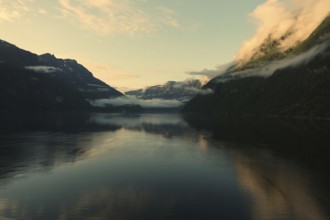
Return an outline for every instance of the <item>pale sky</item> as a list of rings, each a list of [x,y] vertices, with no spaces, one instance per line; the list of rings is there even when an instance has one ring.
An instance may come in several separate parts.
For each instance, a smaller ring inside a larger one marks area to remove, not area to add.
[[[59,58],[68,58],[75,59],[86,67],[97,77],[121,91],[133,88],[142,88],[149,85],[162,84],[169,80],[184,80],[192,77],[189,72],[215,68],[216,66],[230,62],[238,52],[242,42],[254,35],[256,28],[249,15],[259,5],[265,2],[264,0],[105,0],[0,0],[0,38],[32,52],[42,54],[48,52]]]

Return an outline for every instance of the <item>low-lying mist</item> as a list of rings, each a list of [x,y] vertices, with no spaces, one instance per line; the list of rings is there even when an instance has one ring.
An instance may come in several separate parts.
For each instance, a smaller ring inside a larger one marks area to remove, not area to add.
[[[183,106],[183,103],[177,100],[154,99],[145,100],[139,99],[138,99],[134,96],[121,96],[123,97],[119,97],[112,99],[99,99],[90,101],[91,105],[95,107],[99,107],[116,106],[122,106],[139,105],[143,107],[144,108],[174,108]]]

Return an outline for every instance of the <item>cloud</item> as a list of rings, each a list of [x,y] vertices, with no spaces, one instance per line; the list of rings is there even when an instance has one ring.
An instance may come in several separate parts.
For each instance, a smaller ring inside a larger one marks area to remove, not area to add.
[[[117,106],[130,106],[138,104],[133,100],[129,99],[128,98],[124,96],[125,97],[121,97],[110,99],[101,99],[91,100],[89,101],[92,106],[97,107]]]
[[[184,126],[188,126],[187,122],[186,122],[182,119],[180,115],[174,114],[162,114],[162,118],[156,115],[144,115],[146,114],[138,115],[132,115],[129,117],[126,115],[115,115],[108,114],[98,113],[96,114],[92,114],[90,120],[91,123],[95,123],[101,125],[110,125],[128,128],[141,128],[141,129],[145,127],[145,125],[150,125],[159,126],[163,125]]]
[[[214,91],[212,89],[208,88],[209,89],[204,89],[190,88],[191,91],[196,92],[196,94],[203,95],[209,95],[214,93]]]
[[[229,69],[228,68],[234,64],[235,63],[231,62],[229,63],[217,66],[215,69],[206,69],[199,71],[194,71],[188,72],[189,75],[206,76],[210,78],[212,78],[225,72]]]
[[[44,15],[48,13],[47,10],[40,8],[39,10],[38,8],[38,13],[42,15]]]
[[[56,67],[50,66],[26,66],[25,69],[40,73],[51,73],[55,72],[62,71],[62,69]]]
[[[146,97],[151,98],[159,95],[159,92],[169,95],[174,97],[166,101],[171,101],[175,100],[179,101],[178,105],[183,104],[187,102],[194,96],[198,94],[201,95],[208,95],[213,93],[214,91],[210,89],[202,89],[203,84],[200,79],[193,78],[189,78],[183,81],[169,81],[164,84],[160,85],[146,87],[139,92],[135,93],[136,95],[129,97],[133,98],[138,97],[136,98],[142,99]],[[149,89],[154,90],[155,88],[158,89],[156,93],[152,92],[151,91],[151,94]],[[164,99],[153,99],[153,101],[160,101],[158,100],[164,101]],[[129,93],[127,94],[131,94],[133,93]],[[144,100],[147,101],[149,100]]]
[[[102,35],[126,34],[131,35],[142,33],[149,33],[163,30],[168,27],[173,28],[181,28],[181,24],[177,18],[177,14],[173,9],[142,0],[58,0],[51,3],[40,0],[0,0],[0,22],[12,22],[18,20],[28,20],[33,17],[53,15],[56,18],[63,18],[70,21],[75,25],[83,29],[92,31]],[[48,4],[54,4],[51,8]],[[45,8],[47,3],[48,8]]]
[[[91,105],[95,107],[119,106],[140,105],[145,108],[168,108],[179,107],[183,106],[183,103],[177,100],[168,100],[160,99],[140,100],[133,96],[121,96],[123,97],[119,97],[112,99],[104,99],[90,100]]]
[[[142,100],[136,99],[135,98],[130,96],[131,99],[135,99],[137,102],[139,104],[143,107],[146,108],[172,108],[179,107],[183,106],[183,103],[177,100],[172,100],[158,99]]]
[[[150,33],[161,29],[164,27],[171,27],[176,28],[180,26],[173,10],[165,7],[152,7],[148,1],[120,0],[85,0],[81,1],[69,0],[59,0],[62,12],[65,17],[70,19],[75,24],[85,29],[93,31],[103,35],[110,34],[126,34],[133,35],[139,33]]]
[[[273,39],[279,39],[286,35],[286,38],[282,40],[279,46],[282,51],[284,51],[304,40],[311,34],[326,16],[329,15],[330,9],[330,0],[268,0],[266,2],[260,5],[251,13],[251,17],[257,25],[257,30],[255,35],[250,39],[244,42],[236,58],[238,60],[249,60],[255,53],[257,48],[269,37]]]
[[[28,19],[33,15],[41,14],[46,14],[46,10],[37,7],[36,5],[38,1],[34,0],[0,0],[0,23],[3,22],[11,22],[22,19]]]
[[[182,81],[174,82],[173,88],[178,89],[183,89],[189,92],[192,92],[196,94],[203,95],[208,95],[213,93],[215,92],[211,89],[202,89],[202,82],[199,80],[194,78],[189,78],[184,81]],[[195,87],[189,86],[189,84],[194,83],[195,83],[196,80],[198,80],[200,83],[199,87]],[[189,101],[190,98],[189,97],[187,101]]]
[[[237,71],[237,65],[248,61],[259,52],[258,48],[264,43],[266,39],[277,39],[279,43],[279,50],[283,52],[303,41],[312,33],[330,12],[330,0],[267,0],[253,11],[250,16],[257,25],[257,30],[254,36],[250,39],[242,43],[242,46],[234,61],[228,64],[219,66],[214,69],[206,69],[199,71],[189,72],[190,75],[199,75],[211,78],[218,76],[217,81],[222,82],[234,79],[238,77],[255,76],[271,76],[276,70],[290,66],[295,66],[301,64],[307,63],[328,46],[327,44],[318,45],[310,50],[296,57],[289,57],[282,60],[270,62],[265,62],[261,65],[253,68]]]
[[[306,64],[310,62],[316,56],[320,54],[326,49],[329,47],[329,44],[330,43],[326,42],[324,43],[316,46],[312,48],[306,52],[299,55],[295,57],[285,59],[273,62],[272,62],[268,65],[262,68],[263,75],[269,76],[273,74],[276,70],[285,68],[291,66],[293,67]]]
[[[7,22],[11,22],[20,18],[21,17],[23,12],[29,10],[29,8],[26,2],[22,1],[8,0],[3,0],[1,1],[0,2],[0,22],[2,22],[6,21]]]
[[[324,51],[330,46],[328,42],[325,42],[325,43],[318,45],[315,46],[306,52],[294,57],[291,57],[284,59],[276,61],[272,61],[268,63],[264,63],[260,66],[255,68],[246,69],[241,71],[232,72],[225,75],[220,75],[218,79],[217,78],[217,82],[225,82],[236,78],[254,76],[260,76],[267,77],[272,75],[276,70],[283,69],[289,67],[296,67],[296,66],[308,64],[311,60]]]

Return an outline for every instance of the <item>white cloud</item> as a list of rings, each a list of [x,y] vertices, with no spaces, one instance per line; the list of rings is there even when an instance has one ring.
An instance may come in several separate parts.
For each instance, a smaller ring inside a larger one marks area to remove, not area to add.
[[[291,57],[284,59],[276,61],[272,61],[268,63],[264,63],[259,67],[233,72],[217,79],[217,82],[225,82],[234,79],[238,77],[261,76],[266,77],[271,76],[275,71],[289,67],[295,67],[300,65],[304,65],[310,62],[316,56],[321,54],[325,50],[329,47],[329,42],[324,43],[316,46],[307,51],[306,52],[294,57]]]
[[[39,65],[41,66],[26,66],[25,69],[40,73],[51,73],[55,72],[62,71],[61,69],[56,67],[50,66],[43,66]]]
[[[41,15],[46,15],[48,13],[47,10],[46,10],[42,8],[40,8],[39,10],[38,8],[38,13]]]
[[[312,48],[306,52],[299,55],[295,57],[285,59],[277,61],[278,62],[272,62],[264,67],[263,68],[261,72],[264,72],[261,74],[268,76],[272,75],[276,70],[285,68],[291,66],[293,67],[301,65],[306,64],[311,61],[314,57],[320,54],[328,47],[329,47],[329,43],[327,42],[316,46]]]
[[[204,95],[208,95],[213,93],[215,92],[211,89],[203,89],[195,87],[192,87],[186,86],[193,81],[197,80],[193,78],[189,78],[184,81],[179,81],[174,83],[173,88],[178,89],[183,89],[187,91],[192,92],[196,94]],[[203,83],[200,80],[201,84]],[[188,100],[186,101],[189,101],[189,97]]]
[[[128,97],[122,96],[124,97],[119,97],[112,99],[104,99],[90,100],[91,105],[97,107],[115,106],[136,105],[140,105],[145,108],[166,108],[179,107],[183,106],[183,103],[177,100],[168,100],[160,99],[140,100],[133,96],[126,96]]]
[[[191,91],[196,92],[196,94],[203,95],[209,95],[214,93],[214,91],[212,89],[208,88],[209,89],[204,89],[190,88]]]
[[[145,108],[168,108],[179,107],[183,106],[183,103],[177,100],[173,100],[155,99],[151,99],[149,100],[137,100],[140,105]]]
[[[124,96],[125,97],[121,97],[110,99],[101,99],[91,100],[89,101],[92,106],[97,107],[117,106],[125,106],[130,105],[134,105],[138,104],[136,103],[132,100]]]
[[[113,34],[123,34],[134,35],[140,33],[148,33],[162,30],[167,27],[176,28],[180,28],[180,23],[177,18],[176,12],[170,8],[155,4],[148,1],[138,0],[58,0],[50,3],[43,0],[0,0],[0,22],[10,22],[18,20],[28,20],[32,17],[50,15],[67,19],[80,28],[92,31],[102,35]],[[48,8],[45,8],[47,4]]]
[[[153,7],[146,1],[120,0],[83,0],[79,1],[71,0],[58,0],[60,4],[63,15],[67,18],[71,19],[71,21],[83,28],[89,30],[94,31],[100,34],[126,34],[133,35],[139,33],[150,33],[161,29],[164,27],[178,27],[179,23],[173,10],[165,7]]]
[[[250,39],[244,42],[237,56],[237,60],[249,60],[254,53],[256,48],[260,46],[269,35],[274,39],[278,39],[288,33],[291,33],[286,39],[281,42],[280,48],[284,51],[307,38],[330,12],[330,0],[267,0],[266,2],[258,6],[251,15],[252,18],[257,25],[257,30],[255,35]]]
[[[10,21],[10,22],[15,20],[21,17],[22,11],[27,10],[28,10],[27,4],[23,2],[25,1],[19,1],[11,0],[13,1],[7,0],[1,0],[0,3],[0,22],[7,21],[7,22]]]
[[[157,115],[147,115],[143,114],[137,116],[127,117],[127,115],[117,115],[115,116],[111,114],[97,113],[96,114],[92,114],[90,120],[91,123],[95,123],[101,125],[115,125],[120,127],[133,128],[143,128],[146,124],[149,125],[164,125],[164,124],[168,125],[187,126],[187,123],[182,119],[180,115],[174,114],[162,114],[162,118]]]
[[[231,62],[226,64],[217,66],[215,69],[204,69],[200,71],[196,71],[188,72],[188,74],[195,76],[204,76],[208,78],[209,79],[211,79],[226,72],[228,69],[230,67],[234,65],[234,62]],[[206,81],[208,80],[203,80]]]
[[[256,76],[271,76],[276,70],[290,66],[294,66],[308,62],[316,55],[324,50],[329,45],[325,44],[319,45],[304,53],[296,57],[289,57],[285,59],[268,63],[264,62],[260,66],[240,71],[236,71],[235,66],[242,62],[243,63],[250,60],[257,51],[257,48],[269,37],[276,39],[280,39],[284,34],[290,33],[287,37],[280,42],[279,48],[284,51],[300,42],[304,41],[311,34],[330,12],[330,0],[266,0],[263,4],[259,5],[250,15],[257,25],[257,30],[255,35],[250,39],[242,43],[242,46],[234,61],[228,64],[219,66],[214,69],[206,69],[189,73],[187,74],[205,76],[209,78],[213,78],[217,76],[222,76],[217,79],[221,83],[237,77]]]
[[[0,0],[0,22],[12,22],[21,19],[28,19],[32,15],[41,14],[45,14],[46,12],[45,10],[36,6],[38,2],[37,0]]]

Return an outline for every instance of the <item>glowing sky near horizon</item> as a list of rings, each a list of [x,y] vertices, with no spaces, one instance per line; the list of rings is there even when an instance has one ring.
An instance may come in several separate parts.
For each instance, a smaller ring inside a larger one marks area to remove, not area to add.
[[[242,41],[252,37],[256,30],[256,25],[251,21],[249,14],[259,5],[265,2],[264,0],[155,0],[25,0],[0,0],[0,38],[16,45],[21,48],[40,54],[48,52],[60,58],[73,58],[85,66],[97,77],[122,91],[135,88],[141,88],[149,85],[162,84],[169,80],[182,80],[193,77],[188,72],[201,70],[205,68],[212,68],[231,61],[240,48]]]

